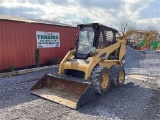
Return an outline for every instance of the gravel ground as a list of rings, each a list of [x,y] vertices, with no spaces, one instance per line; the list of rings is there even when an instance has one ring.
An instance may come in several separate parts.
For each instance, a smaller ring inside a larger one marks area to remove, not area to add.
[[[149,120],[153,119],[156,120],[160,120],[160,77],[158,74],[158,69],[160,64],[159,53],[150,51],[145,51],[139,52],[127,47],[126,64],[126,70],[127,74],[143,74],[149,76],[156,76],[151,78],[146,78],[146,80],[142,80],[130,78],[127,75],[125,84],[121,87],[117,88],[112,88],[108,94],[99,96],[94,100],[89,103],[84,105],[78,110],[74,110],[64,106],[35,96],[29,93],[30,88],[36,83],[36,81],[46,73],[54,72],[52,70],[42,71],[11,77],[4,78],[0,78],[0,120],[64,120],[76,120],[74,119],[83,120],[83,119],[90,120],[97,120],[95,119],[104,120]],[[150,67],[150,69],[147,68]]]
[[[159,72],[160,66],[160,52],[156,51],[151,51],[147,50],[143,51],[138,51],[131,48],[127,46],[126,49],[126,62],[125,67],[126,67],[125,69],[127,74],[137,74],[153,76],[160,76]]]

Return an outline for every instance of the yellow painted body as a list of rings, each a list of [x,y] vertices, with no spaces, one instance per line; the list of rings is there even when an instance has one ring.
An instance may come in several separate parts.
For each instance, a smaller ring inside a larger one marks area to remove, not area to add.
[[[98,53],[93,56],[94,57],[90,57],[86,60],[89,61],[89,64],[85,63],[83,59],[76,59],[76,62],[66,61],[69,59],[73,59],[76,51],[75,49],[68,52],[62,61],[61,61],[59,69],[59,74],[61,75],[63,74],[65,69],[70,69],[74,70],[83,71],[85,74],[85,78],[83,79],[87,80],[89,79],[93,69],[97,64],[100,66],[110,68],[114,65],[119,64],[123,65],[122,64],[122,59],[124,56],[126,52],[126,38],[130,35],[140,33],[147,34],[149,35],[148,40],[147,38],[144,46],[143,46],[144,48],[147,44],[152,34],[152,32],[147,33],[142,31],[132,30],[130,30],[125,34],[123,38],[119,39],[118,38],[116,43],[109,46],[103,49],[96,49],[96,53]],[[113,52],[117,50],[119,47],[119,55],[118,53],[119,59],[111,60],[108,59],[108,56]],[[106,53],[106,59],[101,59],[101,55],[103,54]]]
[[[109,68],[114,65],[117,64],[122,64],[121,61],[124,55],[125,55],[126,45],[126,41],[127,40],[123,39],[116,42],[116,43],[110,46],[103,49],[96,49],[96,54],[92,57],[90,57],[86,60],[90,62],[88,64],[83,61],[85,60],[79,59],[75,59],[78,61],[74,62],[76,61],[72,62],[66,60],[71,59],[75,58],[74,57],[74,55],[76,51],[75,49],[68,52],[62,61],[61,61],[59,69],[59,74],[61,75],[63,74],[65,69],[71,69],[75,70],[82,71],[85,73],[85,78],[83,79],[88,80],[94,67],[98,64],[103,67],[105,67]],[[110,54],[111,53],[117,49],[120,48],[119,57],[119,59],[117,60],[109,60],[107,59]],[[101,59],[100,56],[105,53],[106,53],[106,59]]]

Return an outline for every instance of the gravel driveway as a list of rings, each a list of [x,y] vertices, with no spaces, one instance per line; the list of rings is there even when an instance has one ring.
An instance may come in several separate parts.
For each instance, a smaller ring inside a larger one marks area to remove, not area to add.
[[[144,80],[131,78],[128,76],[126,76],[126,82],[122,87],[118,88],[112,88],[108,94],[99,96],[94,100],[89,103],[84,105],[78,110],[74,110],[64,106],[35,96],[29,93],[31,86],[35,84],[38,78],[42,77],[46,73],[54,72],[52,70],[42,71],[11,77],[4,78],[0,78],[0,120],[64,120],[85,120],[83,119],[90,120],[98,120],[96,119],[103,120],[152,120],[150,119],[160,120],[160,77],[158,73],[158,65],[160,65],[160,58],[151,56],[160,53],[150,53],[150,51],[140,52],[135,51],[129,48],[126,49],[132,52],[139,53],[135,60],[135,64],[131,63],[134,61],[127,61],[131,59],[127,54],[126,63],[126,70],[127,74],[143,74],[149,76],[155,76],[151,78],[147,78]],[[150,60],[156,61],[155,65],[150,66],[150,69],[147,69],[147,65],[151,61],[147,61],[148,57],[150,57]],[[147,72],[151,69],[155,71],[153,73]],[[142,55],[145,54],[145,57]]]

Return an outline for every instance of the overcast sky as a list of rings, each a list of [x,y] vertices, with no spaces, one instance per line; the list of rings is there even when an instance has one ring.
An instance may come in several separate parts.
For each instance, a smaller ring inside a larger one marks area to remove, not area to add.
[[[114,26],[121,17],[123,15],[127,16],[131,21],[134,26],[141,28],[146,28],[150,26],[156,26],[156,27],[160,26],[160,0],[0,0],[0,13],[27,17],[32,18],[50,20],[57,20],[68,24],[73,23],[78,23],[97,22],[102,23],[109,26]]]

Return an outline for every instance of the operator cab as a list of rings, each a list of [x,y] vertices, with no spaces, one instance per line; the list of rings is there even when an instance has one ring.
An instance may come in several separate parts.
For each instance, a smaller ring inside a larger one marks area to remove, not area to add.
[[[75,57],[77,59],[87,59],[87,58],[92,56],[91,52],[92,53],[96,47],[97,50],[98,49],[102,49],[111,45],[112,43],[113,45],[116,41],[116,34],[118,31],[112,28],[102,25],[98,23],[93,23],[89,24],[81,24],[77,26],[79,30],[79,34],[77,39],[76,42],[77,47]]]

